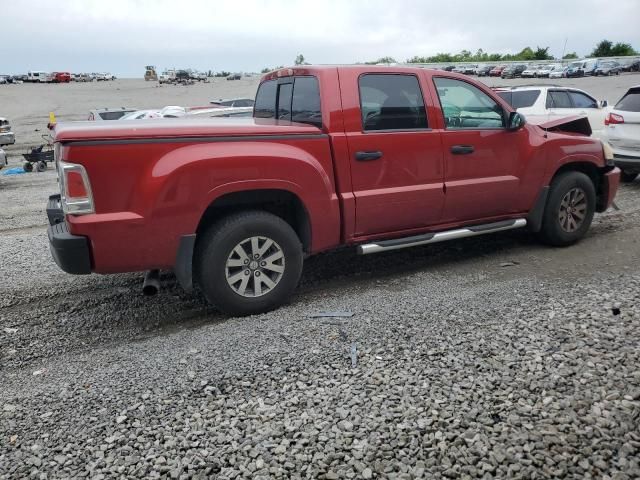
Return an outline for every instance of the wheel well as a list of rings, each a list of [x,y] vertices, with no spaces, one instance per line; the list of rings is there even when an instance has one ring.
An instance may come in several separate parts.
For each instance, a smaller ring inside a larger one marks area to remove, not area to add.
[[[590,178],[595,188],[596,194],[596,211],[601,211],[603,201],[605,201],[604,197],[606,192],[603,191],[602,173],[602,169],[589,162],[573,162],[564,165],[556,171],[554,178],[555,178],[562,173],[569,171],[577,171],[585,174]]]
[[[217,198],[205,211],[199,223],[196,231],[198,235],[219,219],[233,213],[245,210],[262,210],[273,214],[285,220],[294,230],[302,243],[304,251],[308,253],[311,249],[311,228],[307,211],[299,197],[289,191],[281,190],[264,189],[229,193]]]

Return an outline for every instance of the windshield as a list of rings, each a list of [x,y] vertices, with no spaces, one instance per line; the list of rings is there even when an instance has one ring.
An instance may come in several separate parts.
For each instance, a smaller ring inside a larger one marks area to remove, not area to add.
[[[126,114],[130,112],[126,111],[113,111],[111,112],[99,112],[99,116],[104,120],[117,120],[124,116]]]

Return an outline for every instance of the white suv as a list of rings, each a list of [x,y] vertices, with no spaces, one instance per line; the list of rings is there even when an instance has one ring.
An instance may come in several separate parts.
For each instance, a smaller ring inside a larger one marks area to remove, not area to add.
[[[615,164],[622,169],[622,180],[628,182],[633,181],[640,172],[640,84],[629,89],[608,114],[605,119],[604,137],[613,148]]]
[[[507,88],[497,88],[495,92],[526,117],[544,117],[548,118],[578,115],[583,115],[588,118],[594,137],[601,138],[603,134],[605,117],[607,113],[606,108],[607,104],[606,100],[599,101],[584,91],[579,89],[547,85],[525,86]]]

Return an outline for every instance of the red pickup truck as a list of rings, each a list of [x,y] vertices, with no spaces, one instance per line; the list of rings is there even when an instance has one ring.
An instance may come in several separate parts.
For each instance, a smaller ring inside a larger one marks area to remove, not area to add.
[[[298,284],[305,256],[345,245],[355,245],[361,255],[528,226],[549,244],[564,246],[576,242],[588,231],[594,213],[608,209],[617,191],[620,175],[608,146],[589,136],[588,121],[576,117],[540,125],[531,124],[486,86],[460,74],[415,68],[356,66],[321,67],[303,66],[278,70],[264,76],[256,94],[254,118],[145,121],[58,124],[55,130],[55,151],[62,194],[49,197],[49,237],[53,258],[64,271],[75,274],[106,273],[172,269],[185,290],[197,282],[207,300],[229,314],[250,314],[275,308],[288,298]]]

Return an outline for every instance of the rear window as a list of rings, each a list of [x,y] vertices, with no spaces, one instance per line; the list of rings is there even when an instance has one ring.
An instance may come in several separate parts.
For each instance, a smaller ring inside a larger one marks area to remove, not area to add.
[[[618,110],[633,112],[640,112],[640,88],[635,89],[630,89],[620,101],[616,104],[614,108]]]
[[[284,83],[279,85],[278,86],[277,115],[276,115],[278,119],[291,121],[291,107],[293,87],[293,83]]]
[[[236,107],[250,107],[254,106],[254,102],[253,100],[245,99],[240,99],[242,100],[237,100],[233,102],[233,106]]]
[[[530,107],[534,104],[539,97],[541,92],[540,90],[528,90],[524,91],[506,91],[498,92],[499,96],[510,104],[515,109],[521,108]]]
[[[256,97],[254,112],[254,116],[257,118],[275,118],[276,112],[276,104],[277,80],[271,80],[262,83],[259,87]]]
[[[301,76],[279,80],[270,80],[262,83],[259,88],[256,97],[254,109],[254,118],[273,118],[311,124],[322,127],[320,95],[318,81],[315,77]]]
[[[104,120],[117,120],[124,116],[126,114],[131,112],[121,111],[115,111],[113,112],[99,112],[99,116]]]
[[[299,77],[295,79],[292,102],[292,120],[295,122],[310,123],[318,126],[322,126],[320,99],[318,80],[314,77]]]

